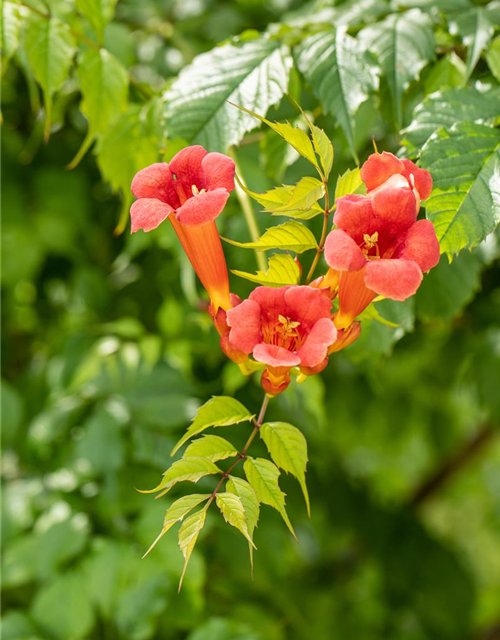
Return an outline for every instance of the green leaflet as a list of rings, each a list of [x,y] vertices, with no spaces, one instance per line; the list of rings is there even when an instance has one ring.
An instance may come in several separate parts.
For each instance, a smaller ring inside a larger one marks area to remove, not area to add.
[[[460,11],[450,21],[450,31],[461,36],[464,44],[467,48],[467,80],[476,66],[484,49],[489,45],[494,31],[494,26],[490,20],[487,11],[482,7],[473,7],[467,11]]]
[[[326,182],[327,181],[332,169],[334,160],[334,148],[332,143],[324,131],[320,128],[313,124],[311,124],[311,129],[314,148],[318,156],[319,156]]]
[[[224,518],[229,524],[238,529],[251,545],[255,548],[253,541],[248,529],[248,525],[244,507],[241,499],[235,494],[231,492],[216,493],[216,502]]]
[[[377,87],[377,78],[375,74],[375,66],[369,55],[363,51],[358,41],[347,34],[344,28],[317,33],[304,40],[298,49],[296,55],[297,65],[323,106],[324,111],[336,118],[345,134],[353,156],[357,162],[353,126],[354,116],[360,106]]]
[[[27,58],[36,79],[41,86],[44,94],[45,116],[45,138],[49,139],[53,96],[68,77],[74,54],[76,50],[75,39],[68,25],[57,18],[47,18],[36,15],[31,15],[26,28],[25,37],[25,46]]]
[[[296,536],[285,509],[285,495],[281,490],[278,483],[280,472],[278,468],[270,461],[262,458],[246,458],[244,465],[244,469],[248,482],[254,489],[259,501],[272,507],[279,512],[293,536],[296,540]]]
[[[303,224],[294,221],[290,221],[278,226],[271,227],[255,242],[242,243],[225,238],[225,241],[235,246],[262,251],[270,249],[276,249],[289,250],[298,253],[317,248],[317,242],[313,233]]]
[[[477,245],[492,232],[500,220],[500,131],[485,126],[466,122],[454,126],[449,130],[441,129],[432,137],[423,150],[420,165],[430,171],[434,181],[434,188],[431,196],[425,203],[427,215],[434,223],[442,252],[447,253],[450,258],[461,249]]]
[[[214,463],[207,459],[202,457],[191,457],[187,458],[183,458],[172,463],[172,465],[164,472],[162,480],[159,485],[150,490],[138,490],[142,493],[154,493],[160,491],[158,498],[166,494],[170,488],[179,482],[190,481],[195,483],[201,478],[207,475],[211,475],[221,473],[221,471]]]
[[[194,441],[186,448],[183,458],[194,457],[204,457],[213,462],[214,462],[238,455],[238,451],[230,442],[223,438],[215,435],[206,435]]]
[[[76,166],[81,158],[92,143],[96,135],[106,133],[109,128],[127,108],[129,79],[127,71],[115,57],[104,49],[97,50],[89,49],[80,56],[78,66],[78,76],[80,83],[82,98],[80,109],[87,119],[89,124],[87,135],[70,168]]]
[[[352,169],[347,169],[337,180],[335,191],[335,201],[346,195],[363,192],[365,190],[364,185],[361,179],[359,167]]]
[[[238,401],[228,396],[215,396],[197,410],[198,411],[191,425],[183,436],[176,445],[171,453],[172,457],[184,443],[191,437],[200,433],[210,427],[217,427],[230,425],[251,420],[254,416]]]
[[[1,21],[0,30],[2,57],[2,70],[5,70],[10,59],[15,53],[19,45],[20,40],[21,18],[19,6],[11,2],[3,1],[1,9]]]
[[[206,516],[206,509],[204,508],[189,517],[183,522],[179,531],[179,545],[185,561],[179,584],[179,592],[180,592],[187,567],[193,550],[195,546],[200,532],[205,524]]]
[[[253,541],[253,534],[258,522],[260,513],[260,505],[255,492],[251,485],[244,479],[233,476],[229,476],[226,486],[226,491],[237,495],[241,500],[245,513],[247,528],[250,536]],[[254,545],[249,543],[249,551],[251,568],[253,573],[253,553]]]
[[[268,268],[266,272],[258,271],[254,274],[236,270],[232,270],[233,274],[261,285],[273,287],[280,287],[286,285],[294,285],[299,283],[301,273],[299,267],[293,258],[287,254],[275,254],[269,258],[268,264]]]
[[[228,104],[228,100],[248,110],[258,110],[265,115],[270,107],[278,103],[287,90],[289,73],[292,63],[288,48],[280,45],[278,41],[260,37],[240,45],[227,44],[196,57],[191,64],[183,70],[164,96],[168,133],[171,138],[180,138],[203,145],[209,151],[225,151],[228,147],[239,143],[246,132],[255,128],[255,120],[253,116]]]
[[[76,8],[88,21],[96,33],[100,44],[102,45],[104,38],[104,30],[107,23],[110,22],[113,17],[115,7],[117,0],[76,0]]]
[[[278,187],[269,191],[264,194],[260,194],[252,192],[245,187],[242,187],[249,195],[263,206],[265,211],[273,214],[307,220],[323,212],[317,201],[324,196],[325,191],[324,184],[316,178],[310,177],[304,177],[294,186],[285,185]]]
[[[400,126],[402,119],[402,95],[411,82],[419,77],[421,71],[426,64],[435,58],[435,44],[431,21],[426,15],[416,8],[405,13],[391,14],[381,22],[363,29],[358,35],[359,41],[363,43],[365,50],[376,54],[389,87],[393,102],[396,124]]]
[[[292,475],[298,480],[302,490],[306,504],[308,514],[310,517],[310,502],[305,479],[305,475],[308,458],[307,451],[307,443],[305,438],[301,431],[294,426],[290,424],[282,422],[270,422],[262,425],[259,431],[261,437],[264,441],[270,454],[272,459],[276,465]]]
[[[186,515],[195,507],[205,500],[209,498],[211,494],[192,494],[190,495],[184,496],[173,502],[171,506],[168,508],[164,518],[163,526],[161,532],[148,549],[143,557],[144,559],[156,545],[161,538],[165,535],[172,526],[178,522],[183,520]]]
[[[419,150],[433,133],[442,127],[450,127],[456,123],[470,121],[487,123],[494,120],[500,112],[500,89],[496,88],[485,91],[480,91],[471,87],[463,87],[435,93],[429,96],[415,108],[412,124],[404,130],[404,141]]]
[[[500,83],[500,36],[495,38],[488,49],[486,55],[486,60],[491,72]]]

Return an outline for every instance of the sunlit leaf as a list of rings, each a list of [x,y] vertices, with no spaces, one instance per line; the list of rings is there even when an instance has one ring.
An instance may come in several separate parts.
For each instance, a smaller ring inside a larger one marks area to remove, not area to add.
[[[183,456],[184,458],[191,457],[204,457],[214,462],[238,455],[238,450],[227,440],[221,437],[214,435],[206,435],[201,438],[193,441],[187,448]]]
[[[205,524],[206,516],[206,509],[204,508],[189,517],[183,522],[179,531],[179,545],[185,561],[179,584],[179,591],[180,591],[188,564],[192,553],[196,544],[199,534]]]
[[[316,216],[323,211],[317,201],[324,196],[324,186],[322,182],[312,177],[303,177],[296,185],[292,186],[288,185],[284,185],[271,190],[263,194],[254,193],[244,187],[245,192],[249,195],[263,206],[265,211],[277,215],[281,215],[301,219],[309,219]]]
[[[258,271],[254,274],[236,270],[231,270],[235,275],[259,284],[272,287],[280,287],[286,285],[291,285],[298,284],[301,275],[300,268],[292,257],[287,254],[275,254],[269,258],[268,264],[268,268],[266,272]]]
[[[347,169],[337,180],[335,191],[335,202],[339,198],[347,195],[361,192],[364,185],[361,179],[359,167],[354,169]]]
[[[104,29],[108,22],[113,18],[115,6],[118,0],[76,0],[76,9],[87,19],[97,35],[99,43],[102,44],[104,40]]]
[[[248,529],[248,525],[244,507],[240,498],[235,494],[231,492],[216,493],[216,502],[224,518],[229,524],[238,529],[251,545],[255,548],[253,541]]]
[[[464,44],[467,48],[467,77],[469,77],[479,61],[481,54],[490,42],[494,31],[494,26],[490,20],[486,11],[483,7],[474,7],[466,11],[458,11],[450,22],[450,31],[461,36]]]
[[[202,457],[191,457],[187,458],[183,458],[172,463],[168,470],[164,472],[162,480],[159,485],[150,490],[140,490],[141,493],[152,493],[160,491],[163,492],[156,497],[164,495],[171,487],[180,482],[187,481],[196,483],[202,477],[209,475],[221,473],[221,471],[214,463],[207,459]]]
[[[248,481],[255,491],[258,499],[261,503],[271,506],[279,512],[293,536],[296,538],[294,530],[286,512],[285,505],[285,495],[281,490],[278,483],[280,472],[278,468],[270,461],[262,458],[246,458],[244,465],[244,470]]]
[[[172,454],[173,456],[183,444],[193,436],[198,434],[210,427],[218,427],[230,425],[251,420],[253,416],[242,404],[235,399],[228,396],[215,396],[198,409],[198,411],[191,425],[186,432],[173,449]]]
[[[441,129],[426,145],[421,155],[421,165],[430,171],[434,181],[434,188],[431,196],[425,203],[427,215],[434,223],[442,251],[451,256],[464,248],[477,245],[491,233],[500,220],[500,132],[489,127],[471,123],[460,123],[448,130]]]
[[[254,489],[246,480],[235,476],[229,476],[226,486],[226,491],[237,495],[240,499],[244,508],[248,532],[253,540],[253,535],[259,519],[260,511],[260,504]],[[254,546],[249,543],[249,550],[251,567],[253,572],[253,554]]]
[[[8,62],[15,53],[19,45],[20,40],[21,22],[20,7],[12,2],[4,1],[1,8],[1,21],[0,30],[2,57],[2,69],[5,70]]]
[[[308,459],[307,452],[307,443],[305,438],[301,431],[294,426],[284,422],[269,422],[262,425],[259,432],[266,445],[271,457],[276,465],[287,472],[292,474],[299,482],[305,499],[308,515],[310,515],[310,502],[305,477],[306,467]]]
[[[317,247],[317,242],[312,232],[303,224],[294,221],[290,221],[278,226],[271,227],[255,242],[242,243],[225,238],[226,242],[238,247],[264,251],[270,249],[279,249],[288,250],[300,253]]]
[[[313,146],[320,159],[326,181],[327,180],[333,167],[334,155],[334,148],[332,143],[324,131],[324,130],[311,123]]]

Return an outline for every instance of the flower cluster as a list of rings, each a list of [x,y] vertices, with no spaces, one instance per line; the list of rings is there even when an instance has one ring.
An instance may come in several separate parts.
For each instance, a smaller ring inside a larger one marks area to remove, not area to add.
[[[423,274],[439,262],[439,246],[432,222],[417,219],[421,202],[429,196],[432,189],[432,180],[429,173],[408,160],[401,160],[389,153],[376,153],[370,156],[361,169],[361,178],[366,188],[366,195],[347,195],[338,199],[333,220],[335,227],[326,238],[324,256],[330,270],[311,284],[277,287],[258,286],[244,302],[230,292],[227,266],[215,220],[222,211],[234,186],[235,165],[231,158],[218,153],[208,153],[200,146],[191,146],[179,152],[169,164],[158,163],[139,171],[132,184],[132,190],[137,199],[131,207],[132,233],[138,230],[151,231],[168,218],[211,301],[209,308],[224,354],[243,366],[250,356],[263,370],[261,384],[269,395],[276,395],[288,388],[293,370],[302,378],[320,372],[327,364],[329,355],[349,345],[360,335],[360,323],[355,320],[377,296],[403,301],[414,294],[422,281]],[[334,310],[334,300],[338,300],[338,309]]]

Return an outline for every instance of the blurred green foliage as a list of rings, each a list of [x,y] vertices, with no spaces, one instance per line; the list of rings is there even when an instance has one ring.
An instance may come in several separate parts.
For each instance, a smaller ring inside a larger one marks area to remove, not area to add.
[[[20,22],[48,10],[81,35],[103,44],[127,71],[131,102],[128,107],[116,93],[117,110],[93,126],[98,146],[71,172],[65,168],[77,153],[88,130],[79,105],[79,86],[74,72],[54,89],[50,143],[43,145],[45,113],[27,58],[37,57],[34,44],[16,49],[16,25],[2,36],[4,53],[13,57],[3,74],[2,316],[3,640],[169,640],[336,640],[455,640],[492,637],[500,619],[500,444],[493,434],[474,457],[465,455],[448,480],[415,506],[411,501],[420,486],[487,426],[497,427],[500,419],[500,293],[499,240],[495,234],[449,263],[447,258],[426,278],[415,299],[403,304],[382,302],[379,313],[400,325],[396,329],[365,319],[359,342],[335,357],[324,373],[290,389],[270,406],[268,419],[294,422],[308,438],[312,519],[307,520],[298,485],[284,476],[288,509],[301,543],[297,546],[274,511],[265,507],[257,531],[254,581],[250,577],[245,540],[211,512],[179,596],[176,589],[183,562],[174,536],[166,536],[145,560],[140,558],[159,531],[165,509],[181,490],[157,501],[134,490],[155,485],[170,461],[170,451],[200,404],[213,394],[234,395],[255,412],[260,404],[260,389],[222,356],[191,269],[168,227],[148,235],[113,235],[120,211],[128,211],[130,176],[157,157],[159,145],[168,159],[184,142],[164,137],[161,95],[182,67],[221,41],[246,30],[281,30],[292,44],[304,21],[346,23],[354,36],[362,26],[376,34],[389,12],[419,7],[432,18],[437,50],[411,60],[422,75],[406,89],[383,78],[376,99],[345,110],[346,136],[341,118],[318,112],[319,99],[293,68],[287,90],[312,112],[336,145],[335,176],[352,166],[352,148],[364,160],[375,136],[380,149],[397,151],[400,139],[392,126],[393,108],[407,130],[407,147],[423,144],[434,129],[411,128],[413,108],[434,91],[463,86],[475,65],[473,80],[487,84],[498,80],[498,3],[445,2],[365,0],[345,3],[244,0],[120,0],[112,22],[113,2],[94,3],[110,12],[103,23],[91,1],[27,0]],[[278,182],[295,183],[309,169],[271,131],[249,132],[237,155],[249,187],[260,192]],[[250,239],[236,198],[231,199],[221,225],[221,234],[245,242]],[[231,268],[256,271],[254,254],[225,246]],[[285,98],[272,113],[272,120],[297,120],[296,109]],[[498,116],[491,90],[480,118],[488,122]],[[474,11],[477,38],[455,12]],[[232,426],[238,445],[246,440],[249,425]],[[243,296],[251,285],[233,278],[233,289]],[[213,480],[201,479],[198,490],[212,491]],[[17,11],[21,4],[4,3],[4,11]]]

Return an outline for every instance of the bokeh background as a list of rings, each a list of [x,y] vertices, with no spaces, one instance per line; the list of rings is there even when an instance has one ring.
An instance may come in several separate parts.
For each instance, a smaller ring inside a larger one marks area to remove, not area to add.
[[[135,492],[135,487],[153,487],[170,462],[170,450],[201,403],[214,393],[233,395],[257,411],[262,391],[222,356],[198,284],[168,224],[150,234],[114,234],[125,194],[117,195],[110,164],[125,183],[155,150],[152,131],[159,125],[158,103],[147,103],[150,128],[137,134],[138,105],[160,94],[182,67],[226,38],[250,29],[261,31],[304,13],[305,3],[289,0],[121,0],[105,32],[105,44],[132,77],[129,125],[103,144],[111,154],[96,161],[93,148],[71,172],[66,167],[81,145],[86,129],[74,73],[55,95],[50,143],[44,145],[42,97],[28,66],[22,43],[3,73],[2,192],[2,409],[3,481],[2,628],[4,640],[346,640],[492,640],[500,637],[500,440],[497,435],[500,406],[500,275],[497,240],[494,235],[472,252],[465,251],[449,266],[446,256],[408,304],[381,304],[382,315],[401,324],[395,328],[367,319],[357,345],[335,356],[326,372],[290,389],[270,405],[269,418],[291,421],[305,433],[309,446],[308,481],[312,498],[312,518],[308,521],[298,486],[288,477],[282,477],[289,512],[301,542],[296,545],[276,513],[264,507],[256,536],[255,573],[251,580],[245,540],[213,511],[202,534],[179,596],[176,589],[183,561],[172,530],[145,560],[140,558],[159,531],[171,495],[159,500]],[[258,129],[247,136],[237,151],[242,174],[255,191],[293,182],[311,170],[289,153],[273,133]],[[404,95],[404,120],[409,124],[413,107],[431,91],[464,85],[461,40],[437,25],[438,57]],[[401,143],[388,115],[382,86],[378,99],[366,102],[356,116],[356,149],[362,161],[370,152],[372,135],[380,148],[397,152]],[[32,13],[52,11],[93,39],[70,0],[29,1],[22,9],[23,21]],[[335,177],[354,164],[342,129],[319,109],[316,120],[333,139],[336,151]],[[221,235],[247,241],[248,232],[239,202],[233,195],[220,223]],[[230,268],[256,270],[254,254],[226,246]],[[312,114],[318,103],[297,72],[291,91]],[[371,21],[397,7],[381,1],[363,3],[363,20]],[[295,107],[285,99],[270,115],[281,120],[297,118]],[[491,80],[491,67],[482,59],[473,78]],[[161,141],[166,159],[186,142]],[[243,441],[248,425],[231,426],[227,434]],[[232,276],[232,289],[245,296],[249,284]],[[306,7],[312,16],[334,3],[316,2]],[[401,2],[400,6],[430,8],[427,2]],[[269,221],[257,212],[261,231]],[[208,489],[214,484],[207,478],[198,484]]]

